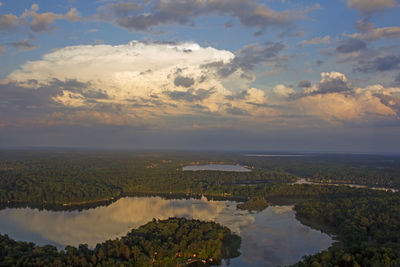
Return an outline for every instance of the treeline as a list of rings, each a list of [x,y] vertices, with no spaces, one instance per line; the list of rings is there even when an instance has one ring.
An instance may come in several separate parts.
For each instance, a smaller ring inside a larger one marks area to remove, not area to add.
[[[339,241],[327,250],[312,256],[307,256],[299,263],[295,266],[391,266],[399,266],[400,262],[400,194],[384,193],[386,194],[370,194],[366,195],[358,194],[344,198],[336,197],[331,197],[324,195],[318,198],[297,203],[295,207],[297,218],[304,223],[309,225],[314,228],[320,229],[329,232],[337,237]]]
[[[294,182],[301,176],[317,181],[346,182],[379,186],[400,187],[400,157],[312,155],[301,157],[250,157],[229,153],[158,153],[154,152],[138,153],[129,152],[73,151],[0,151],[0,204],[7,205],[11,202],[17,203],[46,204],[80,204],[105,200],[138,193],[161,194],[167,193],[218,196],[229,196],[248,197],[248,187],[261,186]],[[227,164],[242,164],[252,168],[252,172],[181,171],[183,166],[191,164],[207,164],[211,162]]]
[[[251,172],[182,171],[183,166],[192,162],[181,155],[179,156],[172,154],[165,155],[141,154],[118,152],[113,153],[109,152],[65,152],[61,153],[51,152],[32,152],[25,154],[21,152],[14,152],[14,154],[0,153],[0,203],[21,202],[27,203],[60,204],[73,204],[110,199],[137,193],[152,193],[195,194],[199,195],[203,194],[214,195],[232,194],[233,188],[238,187],[242,183],[284,183],[291,182],[297,179],[294,175],[278,171],[256,168]],[[230,160],[226,159],[227,163],[234,163]]]
[[[271,203],[278,203],[283,200],[285,204],[295,204],[296,217],[304,224],[328,233],[336,238],[337,242],[327,250],[312,256],[305,256],[302,261],[294,265],[298,267],[313,266],[317,267],[344,266],[400,266],[400,194],[359,188],[359,189],[342,186],[296,185],[275,185],[268,187],[260,187],[253,188],[252,197],[246,202],[237,207],[252,210],[261,210]]]
[[[308,178],[316,182],[350,183],[371,186],[391,187],[400,189],[400,156],[374,155],[324,154],[305,154],[298,157],[251,157],[248,163],[266,169],[290,173],[300,177]]]
[[[178,266],[196,262],[211,265],[219,265],[222,260],[236,257],[240,255],[238,251],[241,242],[240,237],[234,234],[227,228],[213,222],[205,222],[197,220],[189,220],[182,218],[170,218],[166,220],[154,220],[130,232],[125,236],[119,239],[111,240],[96,245],[95,249],[89,249],[87,245],[81,245],[77,248],[69,246],[60,252],[53,246],[36,246],[32,243],[14,241],[6,235],[0,235],[0,266],[7,266]]]

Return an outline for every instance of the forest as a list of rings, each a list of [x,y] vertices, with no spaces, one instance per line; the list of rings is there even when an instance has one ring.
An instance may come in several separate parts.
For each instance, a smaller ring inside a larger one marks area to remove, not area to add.
[[[2,151],[0,155],[0,207],[26,206],[53,209],[75,209],[107,204],[123,196],[138,195],[160,195],[167,198],[206,196],[213,199],[231,199],[239,201],[238,208],[258,212],[270,205],[282,203],[294,205],[296,216],[302,223],[330,234],[337,240],[329,249],[315,255],[306,256],[294,266],[396,266],[400,263],[400,193],[380,191],[363,188],[352,188],[344,185],[340,186],[302,184],[293,184],[298,178],[306,178],[313,181],[360,184],[369,186],[399,188],[400,174],[400,157],[368,155],[313,155],[285,158],[248,157],[243,154],[230,153],[148,152],[50,151]],[[210,238],[211,234],[200,231],[193,234],[208,244],[204,247],[213,248],[204,253],[198,244],[185,253],[174,240],[177,231],[167,238],[169,247],[163,247],[162,236],[146,234],[146,240],[139,244],[129,241],[129,235],[137,239],[143,229],[177,229],[176,224],[190,222],[172,218],[170,222],[153,222],[130,233],[124,238],[99,244],[93,251],[83,245],[78,248],[68,247],[65,252],[59,252],[50,246],[40,247],[27,243],[14,241],[4,235],[0,246],[2,261],[18,265],[22,260],[35,262],[39,265],[78,265],[124,263],[139,266],[139,262],[154,260],[161,266],[186,262],[194,252],[203,260],[213,259],[215,264],[224,257],[235,257],[241,241],[232,234]],[[182,166],[208,163],[229,164],[238,164],[249,167],[252,172],[188,171],[182,171]],[[229,229],[224,230],[215,225],[200,226],[201,222],[196,222],[201,229],[216,228],[227,234]],[[225,245],[228,238],[233,247],[228,249]],[[219,240],[216,244],[206,240]],[[153,255],[157,249],[157,258]]]
[[[233,196],[246,199],[254,186],[265,186],[269,187],[273,184],[286,184],[294,182],[299,178],[307,178],[314,181],[348,183],[399,188],[400,184],[400,157],[364,155],[355,156],[327,155],[314,154],[300,157],[251,157],[236,153],[144,152],[98,151],[14,151],[0,151],[0,205],[5,206],[15,203],[44,206],[58,205],[62,207],[108,201],[119,197],[137,194],[174,194],[218,196]],[[182,171],[182,166],[207,163],[238,164],[251,167],[252,172]]]
[[[241,242],[240,237],[234,234],[227,228],[213,222],[206,222],[181,218],[170,218],[166,220],[155,220],[129,232],[126,236],[113,240],[108,240],[91,249],[83,243],[78,248],[69,246],[59,252],[54,246],[49,245],[41,247],[28,242],[17,242],[11,239],[6,235],[0,235],[0,266],[182,266],[192,263],[199,263],[203,265],[220,264],[222,260],[236,257],[240,255],[238,251]]]
[[[359,195],[355,195],[344,198],[323,197],[298,203],[295,207],[298,219],[304,223],[316,228],[335,234],[340,242],[336,243],[326,251],[311,256],[307,256],[295,266],[396,266],[400,263],[400,199],[399,194],[389,194],[384,196],[376,195],[363,196]]]

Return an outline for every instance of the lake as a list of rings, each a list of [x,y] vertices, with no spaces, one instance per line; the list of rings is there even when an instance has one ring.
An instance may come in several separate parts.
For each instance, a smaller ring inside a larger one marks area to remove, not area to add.
[[[237,210],[235,201],[210,201],[205,198],[199,199],[164,199],[160,197],[125,197],[109,205],[81,211],[51,211],[26,208],[8,208],[0,211],[0,232],[16,240],[32,241],[40,245],[51,244],[61,249],[68,245],[76,246],[84,242],[93,248],[97,243],[125,235],[130,229],[138,227],[154,219],[166,219],[170,217],[182,217],[199,219],[208,221],[212,220],[226,226],[241,236],[242,240],[240,257],[230,260],[229,266],[272,266],[292,264],[300,260],[303,255],[316,253],[329,247],[333,241],[328,235],[301,224],[295,217],[295,213],[292,206],[272,206],[259,213],[254,214],[247,211]]]
[[[183,171],[219,171],[238,172],[250,172],[251,170],[240,165],[219,164],[208,164],[206,165],[191,165],[185,166],[183,167]]]

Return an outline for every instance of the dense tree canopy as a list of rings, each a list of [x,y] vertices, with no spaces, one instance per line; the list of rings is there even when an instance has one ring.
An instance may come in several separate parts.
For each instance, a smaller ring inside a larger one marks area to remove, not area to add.
[[[158,194],[180,194],[249,197],[248,185],[268,185],[295,182],[300,176],[316,181],[346,182],[376,186],[400,187],[400,157],[312,155],[305,157],[249,157],[234,153],[161,153],[151,152],[135,153],[131,152],[71,151],[0,151],[0,202],[7,205],[11,202],[46,205],[53,204],[61,205],[80,204],[103,201],[122,196],[141,193]],[[252,168],[252,172],[183,171],[181,167],[191,164],[207,164],[212,162],[226,164],[241,164]]]
[[[345,198],[324,198],[305,201],[297,204],[295,208],[297,213],[297,217],[302,221],[316,228],[329,231],[335,234],[340,242],[336,244],[329,249],[316,255],[305,257],[303,262],[296,265],[301,266],[398,266],[400,263],[400,197],[397,193],[396,195],[380,196],[369,196],[367,197],[357,196]]]
[[[54,247],[49,245],[42,247],[36,246],[32,243],[14,241],[6,235],[0,235],[0,266],[7,266],[15,265],[20,266],[170,266],[185,265],[192,262],[212,264],[220,264],[222,260],[239,256],[240,238],[225,227],[213,222],[204,222],[197,220],[189,220],[182,218],[170,218],[166,220],[154,220],[130,232],[125,236],[119,239],[109,240],[97,245],[94,249],[89,249],[87,245],[80,245],[76,247],[67,246],[64,251],[59,251]]]

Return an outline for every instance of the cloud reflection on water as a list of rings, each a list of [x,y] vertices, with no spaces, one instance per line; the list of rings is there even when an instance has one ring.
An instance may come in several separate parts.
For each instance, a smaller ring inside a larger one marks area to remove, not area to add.
[[[158,197],[150,197],[144,198],[133,197],[120,199],[108,206],[83,211],[63,212],[58,212],[25,208],[21,209],[8,209],[0,211],[1,218],[4,218],[0,222],[1,232],[7,233],[12,237],[16,239],[33,241],[39,244],[53,244],[60,248],[69,245],[77,245],[83,243],[93,246],[98,243],[106,240],[125,235],[130,229],[138,227],[154,219],[166,219],[170,217],[184,217],[205,220],[214,220],[228,226],[234,231],[239,233],[241,228],[254,222],[254,217],[247,212],[236,210],[236,206],[233,202],[225,201],[208,201],[204,199],[178,200],[169,200]],[[26,232],[30,232],[27,239]]]
[[[303,225],[296,220],[293,206],[272,206],[259,213],[252,214],[247,211],[237,210],[235,201],[209,201],[205,199],[176,200],[169,200],[158,197],[126,197],[118,200],[110,205],[88,210],[68,212],[41,211],[27,208],[19,209],[7,209],[0,211],[0,232],[9,234],[13,239],[32,241],[40,245],[51,244],[61,248],[67,245],[77,246],[78,244],[85,243],[92,247],[97,243],[125,235],[130,229],[139,227],[155,218],[160,219],[166,219],[170,217],[185,217],[218,222],[228,227],[242,237],[241,251],[243,256],[230,260],[230,266],[271,266],[292,264],[300,260],[303,255],[316,253],[329,247],[333,240],[327,235]]]
[[[327,235],[301,224],[295,217],[295,213],[292,206],[272,206],[259,213],[254,215],[255,219],[254,223],[242,229],[241,233],[242,241],[241,249],[242,253],[242,257],[231,260],[230,267],[241,266],[267,266],[288,265],[293,264],[300,260],[303,255],[312,254],[327,248],[331,245],[332,239]]]

